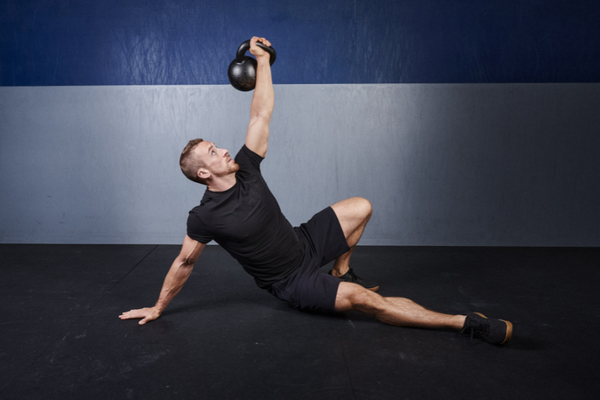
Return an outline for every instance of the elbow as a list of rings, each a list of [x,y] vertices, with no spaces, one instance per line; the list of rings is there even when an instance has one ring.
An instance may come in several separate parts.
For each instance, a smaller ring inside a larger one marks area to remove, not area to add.
[[[194,265],[196,261],[196,260],[188,258],[184,260],[184,261],[181,265],[182,268],[191,269],[193,269]]]
[[[194,267],[194,263],[192,262],[188,262],[181,264],[181,268],[185,270],[191,271]]]
[[[175,261],[177,261],[177,265],[181,268],[186,269],[192,269],[197,259],[193,259],[193,258],[189,256],[185,257],[186,256],[181,256]]]

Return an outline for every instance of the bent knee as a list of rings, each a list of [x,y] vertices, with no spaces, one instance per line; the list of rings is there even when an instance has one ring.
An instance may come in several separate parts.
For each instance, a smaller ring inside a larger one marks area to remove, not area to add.
[[[356,207],[359,208],[362,213],[366,216],[370,216],[372,213],[373,209],[372,204],[368,199],[361,197],[355,197]]]
[[[336,204],[343,205],[343,208],[339,211],[345,212],[350,215],[361,220],[367,220],[371,217],[373,210],[372,204],[368,199],[361,197],[353,197]]]

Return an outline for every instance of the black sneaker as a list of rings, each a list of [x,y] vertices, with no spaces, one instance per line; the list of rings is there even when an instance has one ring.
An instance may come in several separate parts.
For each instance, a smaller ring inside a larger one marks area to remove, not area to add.
[[[352,282],[360,285],[367,289],[375,292],[379,289],[379,285],[375,283],[369,282],[359,277],[354,273],[351,267],[345,274],[339,277],[341,279],[347,282]],[[331,269],[328,273],[332,275]]]
[[[502,345],[511,340],[513,328],[512,323],[508,321],[497,319],[489,319],[480,313],[468,313],[463,327],[461,333],[471,333],[471,338],[476,337],[493,344]]]

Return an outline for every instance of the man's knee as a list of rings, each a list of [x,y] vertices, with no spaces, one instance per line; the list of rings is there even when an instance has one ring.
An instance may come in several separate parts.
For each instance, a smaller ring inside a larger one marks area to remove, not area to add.
[[[373,209],[371,202],[365,198],[359,197],[355,197],[343,200],[331,206],[341,223],[343,224],[353,225],[351,231],[352,231],[359,225],[367,221],[371,216]]]
[[[366,312],[372,314],[385,307],[384,306],[385,299],[379,295],[362,287],[360,285],[348,282],[341,282],[338,288],[335,305],[335,310],[339,312],[352,310]]]
[[[365,218],[369,218],[372,214],[373,208],[371,202],[365,198],[359,197],[355,197],[357,198],[353,198],[356,200],[356,204],[357,212],[361,213]]]

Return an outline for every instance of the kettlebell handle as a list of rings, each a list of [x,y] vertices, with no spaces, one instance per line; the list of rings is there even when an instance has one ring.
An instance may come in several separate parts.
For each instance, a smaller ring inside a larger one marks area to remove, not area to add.
[[[241,64],[245,58],[245,54],[250,48],[250,40],[247,40],[240,45],[236,53],[236,61]],[[276,53],[273,47],[267,46],[261,42],[257,41],[257,46],[266,51],[270,54],[270,65],[274,64],[276,57]]]

